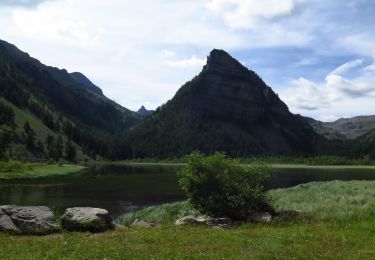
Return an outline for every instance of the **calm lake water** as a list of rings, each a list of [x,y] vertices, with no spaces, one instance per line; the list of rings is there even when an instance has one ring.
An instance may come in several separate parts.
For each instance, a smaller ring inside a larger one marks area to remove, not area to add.
[[[185,199],[178,186],[176,172],[179,166],[135,166],[113,165],[104,165],[102,166],[92,166],[80,174],[68,176],[55,177],[33,180],[0,181],[0,205],[8,204],[25,205],[46,205],[60,212],[68,207],[81,206],[98,207],[108,209],[114,217],[148,206]],[[314,181],[345,180],[375,180],[375,170],[357,169],[324,170],[320,169],[275,169],[270,182],[267,187],[269,189],[294,186],[303,183]]]

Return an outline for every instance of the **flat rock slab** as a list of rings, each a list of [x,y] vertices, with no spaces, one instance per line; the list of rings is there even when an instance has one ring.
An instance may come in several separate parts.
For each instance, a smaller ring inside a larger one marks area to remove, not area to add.
[[[106,230],[115,228],[115,225],[113,223],[113,219],[107,210],[98,208],[82,207],[77,207],[73,208],[67,208],[61,220],[62,222],[62,227],[70,231],[80,231],[101,232],[106,231]]]
[[[9,231],[18,231],[25,234],[49,234],[54,233],[59,231],[59,227],[57,223],[54,215],[52,211],[48,207],[44,206],[33,206],[23,207],[12,205],[5,206],[0,206],[1,214],[0,212],[0,217],[2,224],[2,229]]]

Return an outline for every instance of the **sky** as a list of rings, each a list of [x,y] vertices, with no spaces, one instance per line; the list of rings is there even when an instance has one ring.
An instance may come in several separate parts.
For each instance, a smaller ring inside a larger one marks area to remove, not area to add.
[[[178,0],[0,0],[0,39],[8,41],[48,65],[66,69],[70,72],[81,71],[102,89],[107,97],[132,110],[137,110],[142,104],[152,110],[173,97],[178,88],[199,73],[212,49],[224,49],[248,68],[257,72],[288,106],[293,113],[297,113],[324,121],[332,121],[342,117],[375,114],[375,0]]]

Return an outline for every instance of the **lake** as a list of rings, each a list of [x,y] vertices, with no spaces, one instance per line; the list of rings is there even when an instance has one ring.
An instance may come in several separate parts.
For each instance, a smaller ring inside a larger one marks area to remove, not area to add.
[[[179,166],[139,166],[117,165],[93,165],[79,174],[30,180],[0,181],[0,205],[8,204],[23,205],[46,205],[61,213],[68,207],[79,206],[98,207],[108,209],[114,217],[148,206],[185,199],[179,187],[176,173]],[[344,180],[375,180],[375,170],[364,169],[274,169],[271,179],[266,188],[270,189],[289,187],[308,182],[315,181]]]

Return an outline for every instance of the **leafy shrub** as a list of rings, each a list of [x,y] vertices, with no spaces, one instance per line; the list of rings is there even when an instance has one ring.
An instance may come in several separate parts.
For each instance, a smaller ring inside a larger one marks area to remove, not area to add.
[[[269,168],[264,165],[241,166],[237,160],[230,159],[225,155],[221,153],[206,157],[196,151],[187,157],[187,164],[179,173],[179,184],[186,194],[191,204],[198,210],[209,215],[216,217],[228,217],[237,220],[247,220],[252,213],[263,211],[273,211],[269,204],[264,191],[264,185],[269,178]]]

